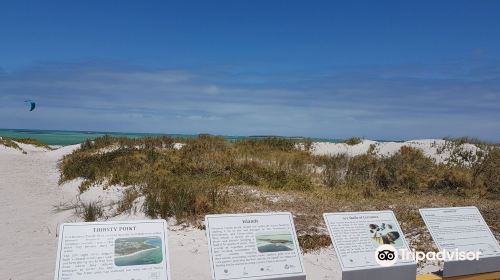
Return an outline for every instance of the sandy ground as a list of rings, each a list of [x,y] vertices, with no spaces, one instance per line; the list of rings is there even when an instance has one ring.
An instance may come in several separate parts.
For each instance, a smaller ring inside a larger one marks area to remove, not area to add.
[[[0,203],[1,207],[0,216],[2,223],[0,234],[2,241],[0,245],[0,273],[1,279],[51,279],[54,266],[53,259],[56,241],[56,226],[51,221],[53,217],[52,206],[65,199],[65,192],[57,184],[59,175],[56,166],[57,160],[61,154],[71,151],[71,147],[49,152],[26,145],[21,146],[28,154],[23,154],[19,151],[0,146]]]
[[[64,155],[72,152],[78,146],[69,146],[50,151],[27,145],[19,144],[26,153],[0,145],[0,220],[3,224],[0,228],[0,279],[19,280],[36,280],[53,279],[57,245],[57,228],[60,223],[81,220],[73,214],[75,210],[55,211],[57,206],[66,205],[76,202],[78,181],[58,186],[58,176],[57,161]],[[171,225],[169,232],[170,254],[173,279],[193,280],[210,279],[209,263],[207,242],[204,231],[192,228],[179,228]],[[334,251],[330,248],[319,252],[304,254],[304,260],[308,279],[339,279],[339,269]],[[120,188],[111,188],[105,191],[94,188],[85,193],[79,199],[84,200],[101,200],[104,204],[111,203],[121,195]],[[145,219],[141,213],[114,216],[112,220]]]

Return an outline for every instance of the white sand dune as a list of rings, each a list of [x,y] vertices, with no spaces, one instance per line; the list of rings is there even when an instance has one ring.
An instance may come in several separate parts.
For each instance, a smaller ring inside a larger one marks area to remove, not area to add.
[[[0,231],[1,240],[0,247],[0,279],[21,280],[36,280],[53,279],[57,245],[57,226],[63,222],[82,221],[74,215],[74,210],[70,210],[55,212],[53,207],[75,201],[78,194],[78,180],[58,186],[59,173],[57,167],[59,159],[77,149],[78,145],[64,147],[51,151],[29,145],[19,144],[26,154],[21,151],[0,145],[0,220],[2,224]],[[169,235],[170,251],[173,279],[194,280],[210,279],[210,274],[207,241],[204,231],[191,228],[177,228],[172,225]],[[339,270],[333,249],[326,249],[315,253],[305,254],[304,258],[308,279],[339,279]],[[118,187],[105,190],[93,188],[78,198],[84,201],[100,200],[104,204],[108,204],[119,198],[121,191]],[[114,220],[141,219],[147,218],[139,212],[134,214],[123,214],[110,219]]]
[[[314,142],[312,148],[312,153],[316,155],[328,155],[332,156],[344,154],[351,157],[366,154],[371,148],[376,155],[383,157],[391,156],[400,150],[404,146],[420,149],[425,155],[436,161],[436,163],[443,163],[449,161],[453,154],[459,150],[463,152],[468,152],[475,154],[481,149],[476,146],[468,143],[457,146],[453,145],[448,141],[440,139],[424,139],[422,140],[414,140],[402,142],[380,142],[369,140],[362,140],[361,144],[353,145],[348,145],[344,143]]]

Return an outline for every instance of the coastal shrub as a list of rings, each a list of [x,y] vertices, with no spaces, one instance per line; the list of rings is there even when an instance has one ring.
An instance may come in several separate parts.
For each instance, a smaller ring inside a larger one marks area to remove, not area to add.
[[[93,141],[89,139],[87,139],[83,141],[80,145],[80,150],[90,150],[93,146]]]
[[[389,189],[390,186],[394,183],[394,179],[391,176],[385,165],[382,165],[377,168],[375,172],[375,176],[374,181],[375,179],[375,185],[376,185],[378,189],[385,190]]]
[[[304,139],[300,141],[303,146],[304,151],[310,152],[313,148],[313,142],[314,144],[313,140],[309,139]]]
[[[410,191],[412,192],[416,192],[420,187],[419,173],[417,169],[410,165],[404,165],[396,171],[396,182],[397,186]]]
[[[361,193],[362,197],[366,199],[371,198],[373,198],[376,194],[377,190],[374,185],[373,185],[369,183],[368,184],[364,184],[362,188]]]
[[[236,146],[243,150],[260,152],[263,151],[275,150],[276,151],[290,152],[296,150],[297,150],[296,141],[289,139],[277,137],[268,137],[270,138],[256,139],[248,139],[240,140],[236,142]],[[306,141],[309,147],[311,146],[310,141]]]
[[[472,186],[472,174],[465,169],[457,168],[453,168],[445,167],[445,171],[439,172],[437,177],[433,178],[429,181],[429,188],[439,191],[452,192],[459,195],[463,195],[465,191],[471,190]]]
[[[131,187],[127,189],[126,189],[123,194],[119,202],[118,201],[117,214],[119,214],[125,212],[129,212],[132,208],[134,204],[134,201],[141,196],[141,194],[135,187]]]
[[[95,183],[101,183],[106,180],[111,184],[135,185],[142,182],[141,175],[141,169],[146,162],[144,154],[134,149],[119,149],[103,154],[95,154],[75,153],[70,156],[65,156],[59,164],[61,172],[60,182],[63,182],[79,178],[84,179],[84,184]]]
[[[93,202],[85,203],[81,202],[83,203],[77,208],[77,212],[85,222],[91,222],[96,221],[104,216],[104,212],[102,206],[99,202]]]
[[[132,148],[141,149],[173,149],[173,146],[176,142],[176,138],[171,137],[167,136],[147,137],[140,138],[118,137],[108,135],[107,135],[93,139],[87,139],[80,144],[81,151],[96,151],[112,147],[128,149]]]
[[[488,142],[481,140],[477,138],[467,137],[460,137],[456,138],[448,137],[444,137],[446,138],[442,138],[447,142],[450,143],[455,146],[459,146],[465,144],[471,144],[481,148],[487,147],[493,145],[493,143]]]
[[[425,188],[429,179],[429,175],[432,173],[433,169],[436,165],[433,160],[425,156],[420,149],[404,146],[402,146],[399,151],[392,156],[383,160],[385,168],[389,174],[386,178],[382,177],[380,178],[388,180],[393,187],[405,189],[414,192]]]
[[[345,140],[342,142],[348,145],[356,145],[362,143],[362,139],[358,137],[352,137],[350,138]]]
[[[353,183],[362,182],[367,182],[373,180],[373,176],[375,172],[380,161],[378,158],[370,154],[363,155],[355,156],[349,159],[346,175],[346,180]]]
[[[104,135],[106,136],[99,137],[93,140],[91,139],[87,139],[83,142],[80,145],[80,150],[82,151],[95,150],[105,148],[117,143],[120,141],[120,137],[113,137],[108,135]]]
[[[377,153],[377,145],[375,144],[370,144],[368,150],[367,149],[367,154],[374,155],[374,157]]]
[[[38,147],[44,148],[48,150],[52,150],[52,148],[46,144],[41,142],[38,140],[30,138],[16,138],[4,137],[0,137],[0,145],[2,145],[20,150],[22,150],[21,147],[16,143],[21,143],[31,145]]]
[[[365,196],[370,196],[378,190],[387,190],[391,188],[405,190],[412,192],[426,188],[429,177],[429,173],[436,164],[419,150],[414,148],[403,146],[398,152],[389,157],[378,157],[372,153],[356,156],[350,158],[336,157],[331,157],[331,162],[326,165],[323,173],[325,185],[338,185],[344,183],[352,187],[358,186],[359,191]],[[339,180],[339,174],[342,174],[341,170],[345,170],[345,180]]]
[[[475,176],[479,178],[487,192],[497,197],[497,199],[500,194],[500,148],[494,148],[486,155],[484,159],[475,169]]]
[[[52,148],[46,144],[38,140],[30,138],[12,138],[12,140],[17,141],[15,142],[31,145],[38,147],[44,148],[48,150],[52,150]]]
[[[332,188],[341,184],[345,182],[345,178],[348,166],[349,159],[346,155],[342,154],[343,155],[329,156],[323,156],[318,160],[318,164],[320,164],[322,179],[323,184],[328,187]]]
[[[456,146],[451,150],[450,155],[450,157],[448,161],[448,164],[460,165],[475,164],[483,155],[482,151],[481,150],[477,151],[469,150],[465,148],[462,146]]]
[[[298,241],[303,252],[304,253],[305,253],[327,247],[331,245],[331,239],[329,235],[321,234],[306,234],[298,236]]]
[[[60,183],[78,178],[84,179],[79,190],[84,191],[94,184],[115,185],[128,185],[141,186],[141,195],[145,196],[145,209],[149,215],[166,217],[170,216],[183,217],[202,214],[219,208],[225,204],[227,189],[231,184],[253,185],[276,190],[308,190],[314,186],[311,169],[305,165],[311,162],[311,155],[304,151],[296,148],[295,142],[284,139],[265,139],[231,142],[217,136],[203,135],[196,138],[183,139],[183,149],[174,149],[174,140],[166,137],[125,140],[107,136],[85,142],[80,149],[62,159],[59,166],[61,172]],[[131,205],[130,201],[138,194],[131,194],[129,199],[126,195],[118,210],[123,212]],[[115,148],[102,150],[111,147]]]
[[[6,137],[0,137],[0,145],[4,145],[4,146],[20,150],[22,150],[18,144],[11,139]]]
[[[225,194],[217,189],[217,182],[212,179],[200,177],[196,178],[188,178],[164,177],[151,178],[148,183],[148,187],[145,188],[145,198],[144,209],[146,214],[152,217],[159,217],[166,218],[174,216],[179,219],[186,218],[190,216],[200,216],[221,207],[226,203]]]
[[[349,157],[345,155],[329,156],[315,156],[301,147],[299,142],[280,138],[228,141],[218,136],[203,135],[193,138],[180,139],[167,137],[132,139],[107,136],[84,142],[81,148],[66,156],[58,163],[61,171],[60,183],[79,178],[83,180],[79,188],[82,192],[94,185],[105,187],[112,185],[135,186],[125,192],[118,206],[118,213],[128,211],[138,197],[144,196],[144,210],[150,217],[177,217],[180,221],[233,209],[246,209],[243,202],[249,200],[251,195],[240,196],[230,192],[237,186],[251,186],[257,192],[314,194],[323,193],[316,198],[321,200],[328,196],[354,200],[383,197],[389,192],[403,194],[445,192],[450,195],[469,196],[478,194],[498,196],[499,153],[497,149],[487,154],[471,166],[437,164],[418,149],[404,146],[392,156],[380,157],[373,153]],[[182,143],[182,149],[175,148],[177,143]],[[257,204],[265,202],[258,200]]]

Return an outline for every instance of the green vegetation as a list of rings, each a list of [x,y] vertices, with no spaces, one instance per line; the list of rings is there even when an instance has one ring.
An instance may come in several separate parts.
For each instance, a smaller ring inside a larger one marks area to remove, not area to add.
[[[486,193],[490,193],[498,199],[500,196],[500,147],[495,149],[491,150],[481,163],[474,167],[473,178],[474,182],[479,179],[481,185],[486,189]]]
[[[79,199],[75,202],[67,202],[56,205],[53,206],[53,212],[57,213],[65,211],[72,210],[75,216],[80,218],[87,222],[97,221],[99,219],[104,218],[104,207],[100,201],[90,202],[84,202]]]
[[[472,144],[476,146],[481,148],[493,145],[496,145],[493,143],[487,142],[476,138],[466,137],[453,138],[449,137],[442,138],[450,143],[455,144],[453,145],[459,146],[465,144]]]
[[[477,139],[466,137],[460,138],[444,138],[446,144],[442,145],[436,145],[438,155],[447,151],[450,153],[450,157],[449,161],[454,164],[459,165],[480,161],[484,155],[482,150],[487,151],[496,146],[495,145],[481,141]],[[470,149],[466,148],[467,145],[473,145],[481,150],[476,152]]]
[[[6,137],[0,137],[0,145],[4,145],[4,146],[20,150],[22,151],[18,144],[11,139]]]
[[[85,180],[80,187],[81,192],[95,184],[117,184],[142,186],[141,191],[146,199],[144,207],[147,214],[154,217],[159,216],[163,217],[176,216],[180,218],[199,215],[224,209],[227,202],[227,186],[238,185],[249,185],[278,190],[306,190],[312,188],[313,184],[310,171],[302,168],[310,158],[309,153],[296,147],[296,142],[284,139],[274,138],[262,140],[247,140],[235,142],[229,142],[220,137],[202,136],[195,139],[174,139],[166,137],[135,139],[105,137],[83,143],[81,149],[68,156],[64,157],[60,165],[61,171],[61,182],[81,177]],[[186,145],[181,149],[174,149],[175,141],[183,141]],[[130,202],[123,202],[122,205],[130,205]]]
[[[308,150],[312,145],[280,138],[273,138],[253,140],[227,141],[222,138],[204,135],[193,139],[180,139],[161,137],[137,139],[105,137],[83,143],[80,149],[64,157],[60,163],[61,176],[60,183],[79,178],[84,179],[80,187],[81,192],[94,185],[108,186],[116,184],[135,187],[128,188],[118,206],[118,213],[128,211],[138,197],[144,196],[143,211],[151,217],[176,217],[179,222],[186,221],[197,224],[206,213],[266,211],[290,211],[294,213],[302,247],[306,250],[325,246],[330,242],[316,226],[323,224],[321,213],[333,211],[359,211],[393,209],[401,222],[404,231],[424,235],[417,240],[425,240],[426,233],[417,208],[478,205],[495,233],[500,231],[500,221],[496,218],[500,213],[500,147],[490,146],[470,164],[437,164],[417,149],[404,146],[396,154],[386,157],[377,157],[373,152],[355,157],[339,156],[314,156]],[[418,241],[413,246],[420,249],[424,245]],[[89,210],[89,216],[98,217]],[[175,143],[183,143],[180,149]],[[480,197],[481,205],[476,202]]]
[[[98,219],[103,217],[104,212],[101,205],[97,202],[90,202],[88,203],[81,203],[75,210],[77,215],[82,217],[85,222],[90,222],[97,221]]]
[[[306,234],[304,235],[298,236],[298,238],[299,244],[302,249],[304,253],[311,251],[317,250],[328,246],[331,245],[331,240],[330,236],[325,234],[315,235]]]
[[[3,146],[11,147],[17,149],[22,150],[17,143],[20,143],[27,144],[43,148],[50,150],[52,150],[48,145],[39,141],[35,139],[29,138],[16,138],[4,137],[0,137],[0,145],[5,145]]]
[[[43,148],[50,150],[52,150],[52,148],[46,144],[41,142],[38,140],[30,138],[15,138],[11,139],[19,143],[27,144]]]
[[[117,214],[119,214],[125,212],[130,213],[134,205],[134,201],[141,196],[139,192],[136,188],[132,187],[125,190],[121,199],[118,204],[117,210]]]
[[[362,143],[362,139],[358,137],[352,137],[350,138],[345,140],[342,142],[348,145],[356,145]]]

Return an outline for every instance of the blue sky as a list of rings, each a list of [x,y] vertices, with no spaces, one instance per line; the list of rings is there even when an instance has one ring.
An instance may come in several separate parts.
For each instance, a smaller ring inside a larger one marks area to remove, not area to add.
[[[208,133],[232,135],[274,134],[340,138],[358,136],[380,139],[406,139],[466,135],[496,141],[500,139],[500,1],[269,1],[239,1],[0,1],[0,128],[19,128],[178,133]],[[22,102],[33,98],[39,105],[30,114]]]

